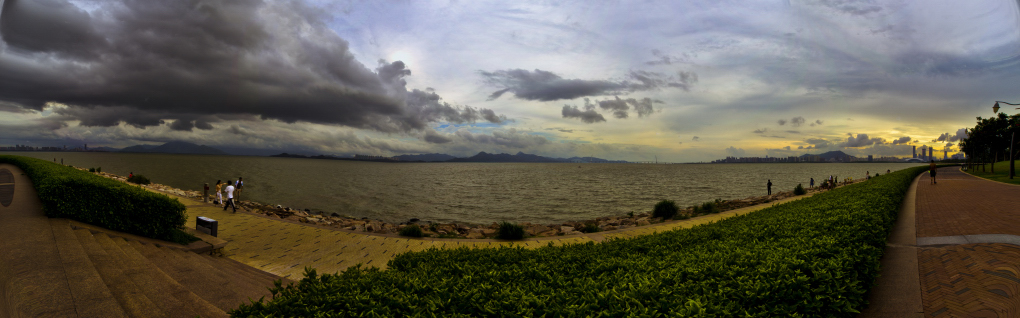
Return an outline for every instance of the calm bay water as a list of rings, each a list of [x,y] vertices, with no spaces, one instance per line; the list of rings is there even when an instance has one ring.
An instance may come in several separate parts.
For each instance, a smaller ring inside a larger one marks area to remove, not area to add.
[[[114,153],[23,152],[0,152],[60,162],[80,167],[102,167],[103,171],[125,176],[131,172],[144,175],[154,182],[186,190],[202,190],[203,184],[245,178],[245,188],[242,199],[317,211],[398,222],[414,218],[443,222],[487,223],[497,221],[551,223],[649,211],[658,200],[669,199],[686,206],[716,199],[737,199],[766,194],[766,180],[772,179],[774,191],[790,191],[799,183],[807,187],[810,178],[815,178],[816,184],[829,176],[864,178],[866,171],[885,173],[918,165],[902,163],[768,164],[688,164],[666,165],[644,164],[476,163],[384,163],[264,157]]]

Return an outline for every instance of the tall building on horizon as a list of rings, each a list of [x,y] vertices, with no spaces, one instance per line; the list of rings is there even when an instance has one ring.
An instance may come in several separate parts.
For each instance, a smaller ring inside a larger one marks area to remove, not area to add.
[[[917,158],[917,150],[916,152],[917,148],[915,144],[913,147],[913,153],[912,158]]]

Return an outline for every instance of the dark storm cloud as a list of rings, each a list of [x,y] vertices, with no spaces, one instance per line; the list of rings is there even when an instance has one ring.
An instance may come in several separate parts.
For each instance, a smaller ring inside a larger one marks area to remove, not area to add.
[[[430,143],[440,144],[445,143],[452,141],[452,139],[439,133],[434,130],[426,130],[423,136],[423,140]]]
[[[593,105],[586,105],[585,110],[581,110],[576,106],[564,105],[562,110],[562,114],[563,118],[577,118],[581,120],[586,123],[605,122],[606,120],[602,115],[595,111]]]
[[[493,131],[491,135],[472,133],[464,130],[460,130],[455,133],[456,136],[468,142],[483,144],[490,144],[514,148],[525,148],[543,145],[549,142],[547,139],[541,136],[527,134],[522,132],[518,132],[516,129],[512,128],[506,131]]]
[[[805,149],[820,149],[829,148],[833,145],[828,140],[816,138],[810,138],[806,140],[804,141],[812,145],[804,148]]]
[[[881,144],[885,143],[885,140],[881,138],[871,138],[866,134],[859,134],[855,137],[852,135],[848,137],[846,142],[839,144],[840,147],[849,148],[855,148],[868,146],[876,144]]]
[[[6,0],[0,14],[0,35],[7,50],[0,58],[0,102],[15,103],[26,109],[40,110],[50,101],[71,106],[60,114],[88,126],[114,126],[122,122],[139,127],[159,125],[165,120],[174,120],[171,126],[175,130],[208,129],[216,118],[239,116],[277,120],[288,123],[301,122],[340,125],[389,132],[404,132],[425,129],[430,122],[447,121],[459,123],[480,120],[498,123],[506,120],[490,110],[452,106],[430,91],[408,90],[404,78],[412,74],[400,60],[389,64],[382,60],[374,71],[355,59],[344,40],[328,28],[320,12],[296,2],[268,2],[152,1],[94,2],[93,15],[64,0],[25,1]]]
[[[613,112],[614,117],[622,119],[628,117],[628,111],[630,108],[627,102],[617,97],[612,100],[605,100],[597,102],[601,109]]]
[[[780,126],[784,125],[788,122],[784,119],[779,119],[777,122]]]
[[[644,71],[632,71],[627,75],[627,79],[619,81],[607,80],[596,80],[566,79],[554,73],[537,69],[531,71],[520,69],[509,69],[490,72],[484,71],[479,72],[483,77],[486,84],[500,88],[489,96],[489,100],[497,99],[507,92],[511,92],[520,99],[538,101],[551,101],[563,99],[571,99],[589,96],[600,96],[625,94],[637,91],[646,91],[664,88],[677,88],[687,91],[698,81],[697,74],[690,72],[679,72],[675,75],[665,75],[661,73]]]
[[[936,140],[936,142],[943,142],[948,141],[950,137],[951,137],[949,133],[942,133]]]
[[[949,141],[954,142],[962,140],[967,138],[968,137],[967,128],[962,128],[958,130],[957,130],[955,134],[953,136],[949,137]]]
[[[803,117],[799,116],[791,119],[790,122],[793,127],[798,127],[804,124],[806,121]]]
[[[613,98],[615,99],[598,101],[596,102],[601,109],[613,112],[614,117],[622,119],[630,117],[628,112],[632,107],[638,115],[638,117],[646,117],[651,115],[654,111],[653,103],[664,103],[658,100],[653,100],[649,98],[637,99],[632,98],[622,99],[618,97]],[[589,101],[585,98],[586,106]]]
[[[897,139],[892,141],[892,145],[906,144],[910,142],[912,139],[911,137],[905,136],[906,137],[901,137]]]

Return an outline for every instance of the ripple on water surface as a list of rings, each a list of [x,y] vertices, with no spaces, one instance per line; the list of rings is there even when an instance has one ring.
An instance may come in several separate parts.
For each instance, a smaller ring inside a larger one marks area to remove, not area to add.
[[[81,167],[102,167],[104,171],[121,175],[142,174],[156,182],[188,190],[202,190],[202,184],[245,178],[245,188],[242,199],[287,206],[397,222],[415,218],[444,222],[490,223],[504,220],[516,222],[551,223],[650,211],[658,200],[671,199],[683,206],[719,199],[736,199],[766,194],[766,181],[772,179],[774,191],[790,191],[799,183],[807,187],[810,178],[815,178],[817,183],[829,176],[864,178],[864,174],[904,169],[918,164],[884,163],[823,164],[693,164],[671,165],[634,164],[465,163],[384,163],[261,157],[151,154],[8,152],[6,154],[29,156],[47,160],[63,158],[66,163]]]

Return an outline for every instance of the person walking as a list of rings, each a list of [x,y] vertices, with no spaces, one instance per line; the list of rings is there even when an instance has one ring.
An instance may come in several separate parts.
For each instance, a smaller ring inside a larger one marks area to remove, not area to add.
[[[767,189],[768,195],[771,195],[771,191],[772,183],[770,179],[769,178],[767,185]]]
[[[233,181],[228,181],[227,186],[225,190],[227,194],[227,202],[224,206],[223,210],[226,211],[228,206],[233,208],[233,212],[236,213],[237,208],[234,202],[233,196],[234,196],[235,187],[233,185]]]
[[[936,177],[936,171],[937,173],[936,165],[934,162],[934,160],[931,160],[930,163],[930,172],[931,184],[937,184]]]
[[[218,179],[215,185],[216,199],[216,204],[219,205],[224,205],[223,199],[222,196],[222,191],[223,183],[219,180]]]

